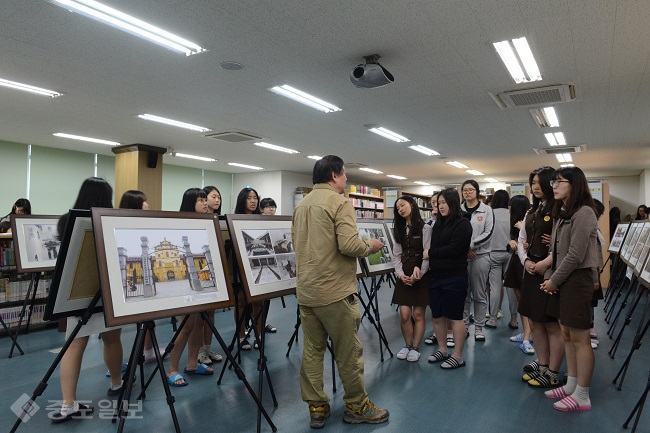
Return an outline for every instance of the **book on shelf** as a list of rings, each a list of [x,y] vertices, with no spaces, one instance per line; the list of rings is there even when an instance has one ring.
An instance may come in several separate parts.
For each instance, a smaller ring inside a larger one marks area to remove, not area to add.
[[[375,196],[381,199],[381,192],[379,189],[370,187],[369,186],[361,185],[349,184],[349,193],[357,194],[370,195]]]
[[[0,310],[0,314],[3,320],[9,328],[16,327],[20,319],[20,313],[22,309],[22,306],[15,306],[13,307],[5,308]],[[43,317],[46,304],[37,304],[33,306],[30,322],[30,324],[35,325],[46,322],[43,319]],[[29,313],[29,309],[27,309],[22,318],[23,327],[27,321],[27,316]]]

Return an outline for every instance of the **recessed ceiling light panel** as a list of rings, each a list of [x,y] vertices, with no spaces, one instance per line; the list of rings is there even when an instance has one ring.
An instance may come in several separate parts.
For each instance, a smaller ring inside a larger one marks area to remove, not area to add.
[[[262,170],[265,168],[250,165],[237,163],[228,163],[228,165],[233,166],[244,168],[246,168],[256,170]]]
[[[422,181],[415,181],[412,183],[425,186],[430,186],[430,184]]]
[[[462,169],[468,169],[469,167],[462,163],[457,161],[446,161],[446,163],[455,167]]]
[[[412,145],[414,146],[409,146],[409,148],[416,151],[426,155],[429,156],[435,156],[440,155],[437,151],[433,150],[421,145]]]
[[[328,102],[307,93],[285,84],[286,85],[276,86],[270,89],[274,93],[281,95],[323,112],[327,113],[341,111],[340,108]]]
[[[187,123],[154,115],[150,114],[141,114],[136,117],[143,119],[152,121],[168,125],[182,128],[200,132],[206,132],[211,131],[211,129],[200,126]]]
[[[197,156],[188,154],[180,153],[173,153],[173,156],[185,158],[192,159],[209,162],[216,162],[217,160],[212,158]]]
[[[477,176],[482,176],[485,174],[477,170],[466,170],[467,173]]]
[[[511,40],[497,42],[493,44],[512,77],[516,83],[522,83],[542,80],[542,77],[531,50],[525,37]]]
[[[400,180],[406,180],[407,178],[402,176],[396,175],[387,175],[387,177],[389,177]]]
[[[264,142],[256,142],[255,145],[261,147],[269,149],[286,153],[291,154],[297,154],[301,152],[295,150],[280,146]]]
[[[359,170],[372,173],[375,174],[383,174],[383,172],[378,170],[373,169],[365,167],[361,167],[363,168],[359,168]]]
[[[119,145],[122,143],[101,139],[95,138],[76,135],[65,133],[58,132],[52,134],[55,136],[61,138],[65,138],[82,141],[90,142],[115,146]]]
[[[51,98],[57,97],[63,95],[62,93],[29,85],[27,84],[21,83],[0,78],[0,86],[14,89],[36,94],[44,96],[53,97]]]
[[[390,140],[397,142],[407,142],[411,140],[403,136],[385,128],[381,127],[373,127],[368,130]]]

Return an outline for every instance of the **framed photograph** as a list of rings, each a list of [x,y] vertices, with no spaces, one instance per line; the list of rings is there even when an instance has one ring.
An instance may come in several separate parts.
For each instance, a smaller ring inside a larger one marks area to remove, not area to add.
[[[245,290],[244,291],[248,302],[255,302],[295,293],[296,283],[296,258],[292,243],[291,226],[291,216],[248,215],[226,214],[234,249]]]
[[[365,273],[362,267],[359,259],[357,259],[356,268],[356,277],[359,278],[365,277]]]
[[[632,268],[631,262],[632,254],[636,246],[641,233],[644,222],[636,222],[632,222],[628,233],[623,244],[622,252],[621,253],[621,257],[626,264]]]
[[[615,232],[608,248],[608,252],[615,254],[619,253],[623,244],[626,234],[630,225],[629,223],[621,223],[623,224],[618,224]]]
[[[383,220],[374,221],[370,220],[357,220],[357,226],[360,238],[366,240],[375,238],[380,240],[384,244],[384,248],[377,252],[361,259],[361,261],[364,265],[367,272],[367,276],[372,276],[387,273],[394,272],[394,267],[392,261],[392,249]]]
[[[641,267],[641,271],[639,274],[639,280],[645,287],[650,288],[650,251],[646,250],[645,258],[640,259],[645,261]]]
[[[57,231],[57,227],[59,216],[17,215],[11,215],[11,225],[14,244],[17,271],[21,273],[54,270],[59,252],[61,243],[58,238]]]
[[[87,309],[93,297],[99,292],[100,288],[90,210],[70,210],[53,274],[44,314],[44,320],[54,320],[79,315]],[[101,312],[103,308],[100,300],[93,312]]]
[[[225,255],[218,217],[210,214],[94,208],[91,213],[96,246],[99,277],[102,293],[106,326],[113,326],[140,322],[222,308],[234,305],[234,297],[227,273]]]
[[[634,265],[634,270],[637,275],[640,275],[646,260],[648,254],[648,250],[650,250],[650,222],[645,222],[641,230],[641,233],[632,254],[631,260],[631,265]]]
[[[394,247],[395,243],[394,236],[393,228],[394,220],[392,219],[383,219],[383,221],[386,233],[390,243],[391,248],[391,252]]]

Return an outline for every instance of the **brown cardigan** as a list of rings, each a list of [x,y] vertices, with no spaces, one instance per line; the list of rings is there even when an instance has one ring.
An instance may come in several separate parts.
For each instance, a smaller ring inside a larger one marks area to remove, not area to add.
[[[569,219],[560,219],[554,224],[549,255],[557,254],[553,266],[545,274],[545,279],[550,279],[558,286],[564,283],[572,272],[577,269],[590,268],[595,269],[598,265],[597,229],[598,225],[595,213],[589,206],[583,206]]]

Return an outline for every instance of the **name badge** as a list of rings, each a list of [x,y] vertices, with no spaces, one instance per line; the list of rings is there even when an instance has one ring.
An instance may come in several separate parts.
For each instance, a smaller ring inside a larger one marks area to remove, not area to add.
[[[546,222],[550,221],[551,217],[550,219],[550,215],[549,217],[548,215],[544,217],[544,221]]]

